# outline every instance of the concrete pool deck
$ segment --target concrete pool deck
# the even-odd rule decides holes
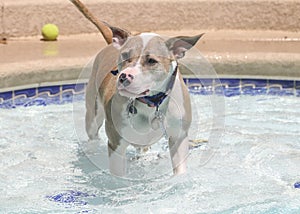
[[[300,38],[297,33],[280,32],[236,31],[215,31],[213,32],[207,32],[203,39],[199,41],[196,46],[204,56],[214,67],[218,75],[223,76],[247,77],[258,78],[263,76],[267,78],[291,79],[300,78]],[[67,81],[76,80],[81,72],[82,67],[88,63],[90,59],[106,45],[100,34],[80,34],[82,35],[60,36],[57,42],[46,42],[40,41],[40,36],[36,37],[11,38],[6,45],[0,45],[0,58],[1,62],[0,73],[0,89],[22,85],[36,84],[48,82]],[[158,32],[163,35],[193,35],[199,33],[198,31],[194,31],[174,32],[171,31],[167,32]],[[205,30],[199,30],[201,34]]]
[[[213,66],[219,76],[226,76],[244,78],[250,77],[255,78],[300,79],[300,21],[300,15],[297,11],[300,3],[291,0],[279,1],[262,1],[258,0],[244,1],[229,0],[201,1],[192,0],[186,1],[179,1],[172,5],[169,0],[130,0],[127,5],[121,1],[115,0],[108,2],[101,0],[84,1],[91,10],[113,24],[134,31],[152,31],[166,36],[187,35],[194,35],[204,32],[206,33],[196,46],[205,57]],[[2,22],[0,34],[8,36],[7,44],[0,44],[0,90],[23,85],[47,84],[47,82],[72,81],[77,79],[83,66],[98,52],[106,45],[102,37],[94,26],[85,19],[69,1],[55,0],[51,1],[29,0],[2,0]],[[52,22],[59,26],[61,34],[56,42],[41,42],[40,29],[43,23]],[[176,13],[182,15],[174,17],[165,16],[163,12],[166,6],[173,5]],[[28,19],[20,20],[16,13],[28,15]],[[140,7],[139,19],[134,19],[136,9]],[[154,13],[155,8],[162,8],[161,15]],[[270,14],[260,14],[263,6]],[[129,8],[134,12],[126,14],[124,21],[124,13]],[[116,10],[113,15],[104,12],[108,10]],[[184,9],[189,9],[187,15]],[[149,9],[150,2],[153,3]]]

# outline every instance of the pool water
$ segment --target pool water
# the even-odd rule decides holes
[[[110,175],[106,167],[99,167],[96,162],[106,162],[106,143],[90,142],[92,146],[88,149],[82,148],[88,143],[77,140],[83,138],[75,126],[73,112],[74,104],[22,107],[14,109],[0,109],[0,133],[0,213],[194,213],[300,213],[300,189],[294,187],[295,183],[300,180],[300,103],[298,97],[286,96],[242,96],[225,97],[224,122],[222,137],[213,147],[213,155],[204,161],[203,156],[209,149],[212,131],[212,118],[214,114],[211,110],[211,96],[192,95],[193,107],[195,115],[190,138],[209,141],[196,148],[191,149],[188,159],[188,173],[182,176],[172,177],[168,170],[170,165],[167,153],[163,148],[163,141],[140,158],[135,158],[136,154],[130,152],[133,171],[132,177],[118,178]],[[143,179],[143,175],[161,173],[160,176]],[[85,105],[82,100],[76,104],[81,108]],[[166,173],[157,172],[160,169],[166,169]],[[101,129],[101,135],[105,139],[105,133]],[[139,170],[134,171],[135,166]]]

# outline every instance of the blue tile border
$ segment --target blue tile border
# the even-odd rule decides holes
[[[259,95],[286,96],[291,96],[300,97],[300,80],[282,80],[254,79],[224,78],[220,79],[204,78],[185,78],[184,80],[191,94],[208,95],[217,95],[229,97],[233,96],[246,95],[254,96]],[[19,106],[47,105],[52,104],[62,104],[74,101],[84,100],[85,90],[87,83],[81,83],[77,84],[73,83],[71,84],[67,84],[48,86],[42,86],[33,88],[13,90],[13,91],[0,92],[0,108],[15,108]]]
[[[13,95],[13,92],[11,91],[7,91],[9,92],[4,92],[0,93],[0,103],[2,99],[3,100],[6,101],[4,100],[8,100],[12,99]]]
[[[296,95],[298,97],[300,97],[300,81],[295,81],[295,85]]]
[[[268,80],[260,79],[242,79],[241,82],[241,90],[242,94],[255,96],[256,95],[262,95],[267,94],[268,90]]]
[[[240,95],[241,94],[240,85],[240,79],[235,79],[226,78],[222,79],[218,80],[220,81],[215,81],[215,87],[214,85],[215,92],[216,94],[221,95],[228,96],[228,97]]]
[[[86,83],[82,83],[78,84],[70,84],[47,86],[42,86],[34,88],[30,88],[5,92],[0,92],[0,108],[15,108],[19,106],[25,106],[23,107],[33,106],[37,106],[41,105],[45,106],[51,104],[62,104],[71,102],[74,100],[83,100],[85,91]]]
[[[60,87],[59,85],[57,86],[46,86],[38,87],[38,92],[41,93],[45,93],[52,94],[50,95],[56,94],[60,92]]]
[[[295,81],[289,80],[269,80],[269,89],[268,94],[272,95],[285,96],[291,96],[295,95]]]
[[[188,87],[188,88],[190,92],[191,93],[203,95],[212,95],[213,93],[213,91],[214,79],[198,79],[194,78],[192,79],[185,79],[185,82]]]

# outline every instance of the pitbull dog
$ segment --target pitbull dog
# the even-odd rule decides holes
[[[98,131],[105,119],[105,128],[108,139],[109,165],[110,172],[117,176],[126,176],[126,150],[129,145],[142,148],[147,147],[158,141],[164,136],[168,142],[173,171],[175,175],[186,172],[186,160],[189,148],[188,131],[191,123],[192,115],[189,94],[182,77],[178,70],[177,60],[184,57],[186,51],[195,45],[203,34],[192,37],[177,37],[166,39],[156,34],[150,33],[144,33],[134,36],[123,30],[115,27],[111,27],[113,34],[113,46],[108,46],[105,51],[99,53],[95,60],[92,73],[86,90],[86,130],[90,139],[98,138]]]

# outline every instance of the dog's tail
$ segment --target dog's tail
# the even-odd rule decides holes
[[[113,36],[112,31],[108,25],[104,22],[97,19],[87,8],[80,0],[70,0],[78,9],[82,14],[96,26],[103,36],[108,45],[112,43],[112,38]]]

